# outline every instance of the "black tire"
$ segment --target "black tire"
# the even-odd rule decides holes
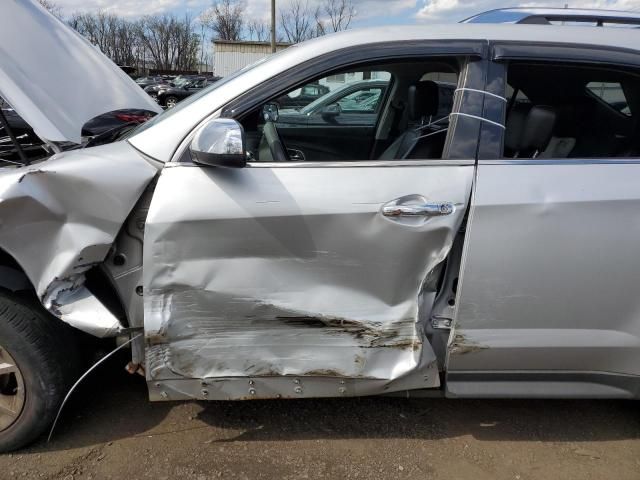
[[[169,108],[173,108],[178,102],[179,101],[177,97],[173,96],[170,96],[166,97],[164,102],[166,107]]]
[[[51,424],[63,399],[78,373],[80,364],[72,328],[51,316],[37,303],[19,296],[0,291],[0,345],[14,359],[22,378],[25,394],[22,410],[10,426],[0,432],[0,453],[18,449],[36,440]]]

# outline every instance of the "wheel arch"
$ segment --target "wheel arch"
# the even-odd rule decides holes
[[[11,254],[1,247],[0,248],[0,288],[14,292],[31,290],[35,291],[35,288],[26,274],[24,270],[17,260]]]

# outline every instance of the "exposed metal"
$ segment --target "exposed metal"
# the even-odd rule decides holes
[[[17,139],[12,129],[7,120],[2,108],[0,108],[0,125],[5,131],[8,135],[13,145],[16,150],[21,161],[20,163],[24,165],[29,163],[20,143]],[[8,161],[8,163],[18,163],[14,162]]]
[[[11,255],[24,270],[44,306],[57,317],[77,328],[100,337],[116,335],[123,325],[84,285],[86,271],[103,262],[130,211],[158,170],[124,141],[100,147],[58,154],[43,162],[23,168],[4,168],[0,172],[0,247]]]
[[[25,384],[23,376],[17,364],[13,358],[4,347],[0,344],[0,432],[10,427],[19,417],[24,407],[26,397],[25,392]]]
[[[630,393],[606,376],[640,377],[640,325],[637,320],[640,304],[634,289],[640,265],[636,249],[640,235],[637,161],[495,161],[490,165],[473,159],[484,144],[502,145],[504,86],[488,57],[492,42],[517,46],[545,54],[540,44],[566,55],[569,47],[587,59],[594,37],[607,48],[637,58],[639,31],[543,26],[451,25],[429,27],[393,27],[345,32],[298,45],[216,83],[144,125],[126,142],[56,155],[37,165],[0,171],[0,246],[23,268],[45,308],[69,324],[97,336],[127,335],[144,327],[144,336],[133,337],[133,371],[143,362],[153,400],[288,398],[365,395],[439,387],[441,370],[451,371],[451,394],[519,391],[491,373],[522,375],[530,392],[567,392],[535,377],[542,372],[567,372],[584,394],[620,396]],[[165,164],[156,186],[152,181],[162,166],[149,159],[178,160],[202,123],[217,116],[236,118],[272,94],[344,64],[408,56],[421,57],[430,52],[464,59],[442,161],[251,163],[244,169],[207,168],[183,160]],[[75,90],[79,102],[70,106],[61,87],[68,89],[72,62],[91,67],[105,59],[34,3],[11,1],[11,14],[0,18],[0,49],[24,43],[18,50],[35,68],[57,73],[41,89],[38,71],[27,82],[20,71],[25,60],[11,55],[0,67],[1,90],[47,140],[77,140],[79,122],[92,112],[124,102],[131,108],[146,94],[123,79],[113,66],[96,68],[94,74],[110,85],[106,103],[87,88]],[[85,275],[92,267],[106,270],[124,306],[127,326],[85,286]],[[23,26],[40,20],[48,35],[2,28],[10,16]],[[238,128],[231,143],[239,151],[242,133]],[[81,52],[82,59],[64,58],[65,50]],[[39,61],[52,43],[52,61]],[[461,233],[471,201],[467,233]],[[589,370],[596,380],[583,381]],[[55,32],[62,41],[48,41]]]
[[[466,210],[474,172],[474,166],[431,166],[426,162],[419,166],[369,168],[363,183],[361,169],[249,168],[236,170],[180,166],[164,169],[158,182],[148,216],[145,237],[145,332],[147,343],[147,375],[153,398],[182,398],[199,391],[198,385],[184,379],[197,378],[214,381],[207,398],[247,398],[246,382],[237,382],[231,377],[249,377],[256,381],[257,398],[297,396],[335,396],[340,379],[348,379],[349,391],[372,394],[409,388],[438,387],[437,362],[429,343],[424,341],[419,313],[422,308],[430,308],[436,293],[425,283],[431,271],[446,258]],[[448,198],[457,208],[449,215],[430,217],[384,217],[381,207],[390,199],[399,198],[409,190],[428,199]],[[281,377],[298,377],[306,386],[298,393]]]

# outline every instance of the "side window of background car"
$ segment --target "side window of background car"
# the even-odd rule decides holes
[[[504,141],[504,158],[538,158],[545,159],[634,157],[640,155],[640,123],[635,119],[640,113],[640,105],[633,99],[639,99],[640,79],[635,72],[614,67],[609,69],[594,65],[532,64],[513,62],[508,68],[506,96],[508,103]]]
[[[341,108],[341,113],[345,114],[356,113],[374,113],[376,112],[381,99],[383,96],[383,91],[386,90],[386,85],[379,87],[372,87],[359,89],[347,94],[336,101]]]
[[[430,159],[441,159],[448,132],[449,114],[453,107],[453,95],[457,85],[459,60],[454,58],[440,59],[433,61],[387,63],[383,66],[360,70],[354,69],[327,74],[267,101],[256,111],[242,119],[247,139],[247,148],[253,161],[264,162],[297,161],[335,161]],[[384,131],[384,138],[380,138],[379,131]]]

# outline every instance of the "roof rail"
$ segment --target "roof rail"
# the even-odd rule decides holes
[[[459,23],[497,23],[550,25],[554,22],[584,23],[602,27],[608,24],[640,26],[640,12],[635,12],[589,9],[555,8],[505,8],[492,10],[475,15],[464,20]]]

